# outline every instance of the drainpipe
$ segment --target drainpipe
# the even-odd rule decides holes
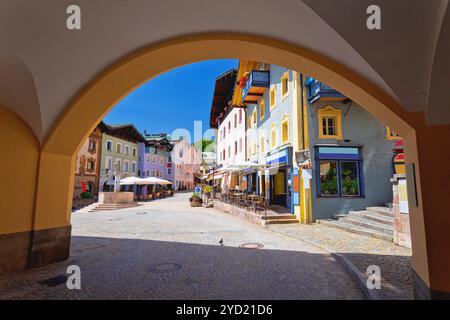
[[[302,143],[302,149],[305,149],[305,139],[304,122],[304,111],[303,90],[304,83],[303,82],[303,75],[304,74],[300,73],[300,94],[301,112],[301,117]]]

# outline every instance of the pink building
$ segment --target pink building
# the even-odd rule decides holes
[[[184,139],[182,137],[176,140],[172,140],[171,142],[174,146],[172,152],[172,158],[174,170],[174,182],[173,186],[175,190],[192,190],[195,185],[195,174],[200,171],[200,169],[202,158],[201,150],[197,151],[195,147]]]

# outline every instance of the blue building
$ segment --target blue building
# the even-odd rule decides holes
[[[242,189],[248,192],[263,195],[271,207],[277,211],[295,213],[301,222],[310,222],[355,210],[362,210],[369,206],[379,206],[392,201],[392,186],[390,180],[393,174],[393,156],[394,140],[399,138],[382,123],[364,109],[339,92],[319,81],[283,67],[245,60],[241,60],[239,67],[232,105],[246,108],[246,159],[248,166],[242,170]]]
[[[332,215],[362,210],[370,206],[382,206],[392,201],[392,185],[390,181],[394,173],[393,158],[394,143],[398,138],[395,134],[362,107],[335,90],[312,78],[307,78],[305,82],[306,90],[306,95],[309,147],[311,158],[311,172],[312,220],[332,217]]]
[[[246,83],[247,87],[264,87],[264,91],[249,96],[252,92],[243,91],[243,102],[247,104],[247,160],[260,165],[260,169],[255,168],[247,171],[245,177],[248,191],[257,193],[265,196],[269,204],[286,208],[286,211],[293,213],[292,190],[292,175],[293,163],[292,142],[293,132],[292,121],[293,93],[292,70],[274,65],[260,64],[259,69],[252,71]],[[255,84],[254,79],[261,80]]]

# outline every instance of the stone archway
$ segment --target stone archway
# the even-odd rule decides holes
[[[419,205],[410,209],[413,244],[413,267],[426,287],[430,287],[429,250],[425,231],[423,190],[421,170],[428,168],[432,159],[426,158],[421,154],[419,165],[419,151],[417,141],[421,147],[429,135],[441,132],[444,136],[449,134],[446,126],[429,128],[425,124],[423,112],[410,113],[406,111],[392,98],[379,88],[344,66],[340,65],[329,59],[303,48],[285,42],[263,37],[239,34],[217,34],[194,35],[167,40],[153,45],[131,54],[102,73],[74,98],[46,138],[40,154],[33,230],[45,230],[48,238],[47,253],[40,250],[30,250],[36,255],[33,259],[35,266],[67,258],[69,248],[66,241],[70,236],[70,207],[73,184],[74,157],[81,144],[97,124],[120,99],[145,81],[173,68],[197,61],[221,58],[242,58],[263,61],[285,66],[312,76],[332,86],[365,108],[376,117],[398,131],[405,138],[407,162],[416,163],[416,177]],[[450,281],[442,272],[442,266],[437,271],[437,280],[445,279],[444,283],[437,281],[436,289],[443,291],[450,288]],[[428,194],[430,199],[425,202],[431,202],[434,195]],[[450,258],[446,257],[446,265],[450,265]]]

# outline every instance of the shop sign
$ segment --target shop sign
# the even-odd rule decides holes
[[[299,168],[311,168],[311,163],[310,150],[308,149],[304,149],[297,152],[295,152],[296,161]]]
[[[299,180],[299,172],[297,168],[294,168],[293,171],[293,186],[292,184],[293,190],[293,204],[296,206],[300,205],[300,196],[299,191],[300,193]]]
[[[266,163],[267,165],[282,164],[287,164],[288,162],[288,153],[287,149],[281,151],[267,157],[266,158]]]

